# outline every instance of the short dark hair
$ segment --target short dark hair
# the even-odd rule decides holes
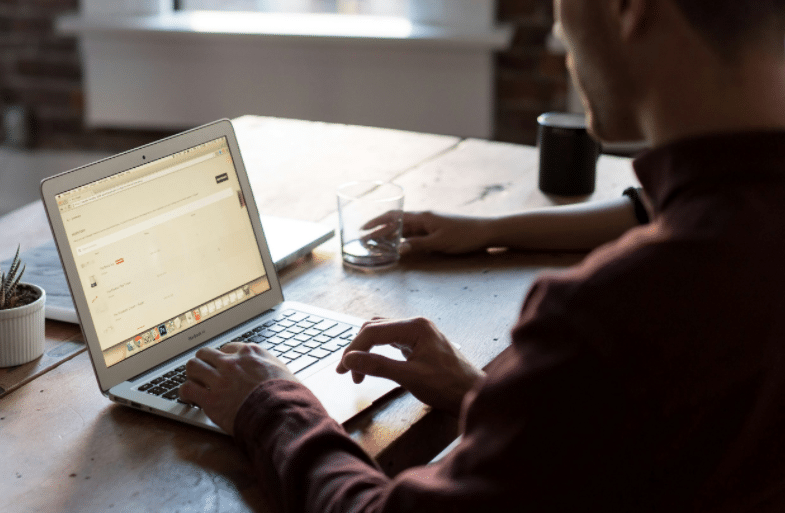
[[[724,53],[738,51],[748,43],[765,41],[773,45],[778,44],[785,48],[785,0],[673,0],[681,9],[690,23],[714,46]]]

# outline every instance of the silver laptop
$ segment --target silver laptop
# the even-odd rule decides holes
[[[348,374],[339,376],[334,369],[343,351],[359,329],[363,320],[299,303],[285,301],[230,121],[222,120],[42,181],[41,193],[101,392],[111,399],[136,408],[219,431],[200,409],[179,402],[178,385],[185,380],[184,365],[199,347],[219,347],[231,341],[255,342],[281,358],[323,403],[333,418],[343,423],[397,386],[391,381],[367,377],[361,385],[355,385]],[[398,351],[386,348],[379,351],[400,360]]]

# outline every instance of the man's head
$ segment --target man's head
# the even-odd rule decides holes
[[[676,126],[693,113],[696,122],[712,123],[711,115],[706,115],[699,109],[704,103],[707,110],[727,95],[755,97],[748,90],[730,90],[731,86],[747,87],[755,83],[756,74],[763,70],[781,72],[785,66],[785,0],[554,0],[556,27],[568,49],[568,65],[586,106],[590,130],[603,141],[624,141],[646,139],[656,144],[668,124]],[[761,54],[769,60],[761,68]],[[770,72],[766,80],[777,77]],[[771,66],[776,60],[780,66]]]

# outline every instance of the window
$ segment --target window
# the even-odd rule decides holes
[[[270,13],[303,14],[320,13],[354,15],[368,15],[407,18],[413,23],[451,27],[455,29],[484,32],[492,31],[494,24],[495,0],[173,0],[175,11],[219,10],[224,11],[250,11]]]
[[[175,10],[188,11],[202,10],[245,11],[291,13],[317,13],[350,14],[405,17],[409,15],[410,0],[180,0],[175,2]]]

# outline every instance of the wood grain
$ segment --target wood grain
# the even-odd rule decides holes
[[[114,404],[101,395],[92,375],[88,354],[82,353],[2,399],[0,419],[0,511],[28,512],[195,511],[269,511],[269,502],[254,479],[249,462],[228,437]]]
[[[57,366],[85,351],[85,345],[78,327],[71,324],[54,321],[47,321],[44,348],[44,352],[42,356],[28,363],[12,367],[0,368],[0,398],[26,384]]]
[[[461,141],[455,137],[367,127],[248,116],[244,116],[233,121],[260,213],[314,221],[320,220],[336,210],[335,188],[343,182],[363,179],[392,180],[418,165],[454,148]]]

